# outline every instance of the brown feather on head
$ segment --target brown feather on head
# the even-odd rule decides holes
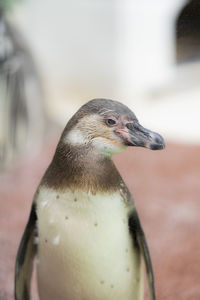
[[[106,99],[93,99],[81,107],[68,123],[63,134],[63,140],[68,143],[71,144],[81,145],[90,143],[94,148],[106,155],[110,155],[122,151],[127,146],[140,146],[149,148],[154,150],[164,148],[164,140],[160,135],[145,128],[140,125],[134,113],[126,106],[120,102]]]
[[[90,190],[98,189],[102,190],[117,189],[121,181],[121,178],[110,158],[115,153],[123,151],[126,146],[140,146],[152,149],[160,149],[164,148],[164,140],[160,135],[144,128],[140,125],[134,113],[126,106],[116,101],[104,99],[94,99],[83,105],[71,119],[66,126],[64,130],[56,150],[53,160],[46,173],[43,179],[43,183],[59,188],[67,186]]]

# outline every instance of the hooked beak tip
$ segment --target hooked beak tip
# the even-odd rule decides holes
[[[150,144],[148,148],[152,150],[161,150],[165,148],[165,144]]]
[[[161,150],[165,148],[165,142],[163,138],[160,134],[152,132],[150,132],[150,136],[152,140],[152,141],[153,142],[149,143],[148,148],[150,148],[152,150]]]

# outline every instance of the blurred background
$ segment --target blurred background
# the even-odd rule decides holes
[[[200,119],[200,2],[196,0],[139,0],[0,0],[0,7],[0,242],[0,300],[13,300],[13,287],[14,263],[17,249],[29,212],[33,194],[53,154],[60,134],[67,121],[80,106],[92,98],[104,97],[118,100],[129,106],[136,114],[143,125],[162,134],[166,141],[166,150],[159,152],[153,152],[143,149],[128,149],[126,153],[115,156],[115,162],[133,194],[148,241],[155,271],[157,299],[177,299],[200,299],[200,254],[200,225],[199,221],[200,201]]]

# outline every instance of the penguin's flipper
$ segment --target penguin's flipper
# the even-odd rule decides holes
[[[36,213],[35,204],[33,204],[31,210],[30,216],[23,235],[21,240],[17,255],[15,267],[15,300],[29,300],[30,298],[30,284],[33,267],[33,259],[35,255],[36,251],[36,244],[34,243],[34,239],[36,235],[36,222],[37,218]]]
[[[129,227],[130,231],[135,243],[135,245],[139,246],[139,248],[144,259],[144,261],[146,269],[148,285],[149,295],[149,299],[152,300],[156,300],[155,294],[154,281],[154,277],[152,265],[149,251],[144,233],[136,210],[135,210],[130,214],[129,219]]]

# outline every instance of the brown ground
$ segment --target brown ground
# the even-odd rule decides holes
[[[200,210],[200,146],[188,146],[168,144],[165,151],[151,151],[144,149],[131,149],[115,158],[116,163],[135,199],[136,204],[147,238],[151,253],[154,268],[156,283],[157,300],[200,300],[200,224],[199,220]],[[17,249],[29,212],[33,194],[42,175],[49,162],[55,147],[55,142],[45,148],[38,154],[31,158],[27,158],[20,162],[16,168],[8,173],[0,175],[0,300],[13,300],[13,287],[14,263]]]

